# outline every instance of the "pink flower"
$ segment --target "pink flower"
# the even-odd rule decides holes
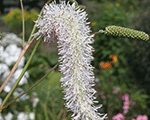
[[[124,110],[128,110],[129,108],[129,106],[128,105],[124,105],[123,108]]]
[[[125,101],[124,104],[124,105],[128,105],[129,107],[130,102],[129,101]]]
[[[114,120],[125,120],[125,118],[123,114],[119,113],[112,118]]]
[[[130,103],[129,98],[129,94],[125,93],[127,94],[125,94],[122,96],[122,100],[124,100],[123,111],[124,109],[123,113],[126,114],[128,112]]]
[[[148,120],[148,118],[145,114],[143,117],[143,120]]]
[[[143,115],[138,115],[136,120],[148,120],[148,117],[145,115],[141,116]]]
[[[128,101],[129,99],[129,94],[127,93],[122,96],[122,100]]]

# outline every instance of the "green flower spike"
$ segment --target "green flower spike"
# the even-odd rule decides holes
[[[99,32],[109,35],[121,37],[125,37],[135,39],[141,40],[145,40],[145,41],[149,40],[149,35],[144,32],[131,29],[118,26],[112,25],[114,26],[110,26],[106,27],[104,31],[102,30],[99,31]]]

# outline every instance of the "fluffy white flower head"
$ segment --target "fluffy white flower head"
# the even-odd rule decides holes
[[[20,46],[22,45],[22,39],[17,36],[17,35],[13,33],[9,33],[7,34],[1,39],[1,43],[3,46],[7,46],[11,44],[16,44]]]
[[[65,74],[64,75],[61,79],[62,85],[63,88],[64,86],[64,91],[65,95],[64,98],[66,102],[65,106],[73,112],[72,119],[75,120],[101,120],[105,119],[105,115],[100,114],[97,109],[101,107],[101,106],[96,107],[95,108],[94,103],[98,102],[93,100],[95,99],[94,94],[97,92],[91,87],[94,86],[95,79],[93,71],[94,68],[90,64],[93,59],[92,55],[93,49],[93,47],[89,45],[94,42],[93,37],[93,35],[90,35],[90,29],[88,25],[87,19],[87,15],[85,11],[75,7],[75,3],[74,2],[71,6],[70,4],[65,2],[66,1],[60,1],[60,4],[56,4],[56,2],[55,1],[50,4],[46,6],[43,12],[43,15],[36,21],[37,25],[40,29],[39,30],[35,35],[35,36],[39,36],[43,35],[45,41],[52,41],[56,39],[57,38],[58,47],[59,61],[61,63],[60,68],[61,73]]]

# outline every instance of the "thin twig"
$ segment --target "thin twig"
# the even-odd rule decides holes
[[[47,109],[48,114],[49,114],[52,119],[53,120],[55,120],[55,118],[49,109]]]
[[[64,109],[62,107],[57,117],[57,120],[61,120],[60,119],[63,113]]]
[[[23,4],[22,0],[20,0],[21,7],[22,13],[22,26],[23,38],[22,36],[23,41],[23,45],[22,45],[24,48],[25,38],[25,26],[24,15],[24,11]]]

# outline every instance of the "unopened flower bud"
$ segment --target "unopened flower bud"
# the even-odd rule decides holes
[[[149,40],[149,35],[144,32],[140,31],[127,28],[113,25],[114,26],[110,26],[106,27],[105,31],[102,33],[109,35],[121,37],[125,37],[135,39],[141,40],[145,40],[145,41]]]

